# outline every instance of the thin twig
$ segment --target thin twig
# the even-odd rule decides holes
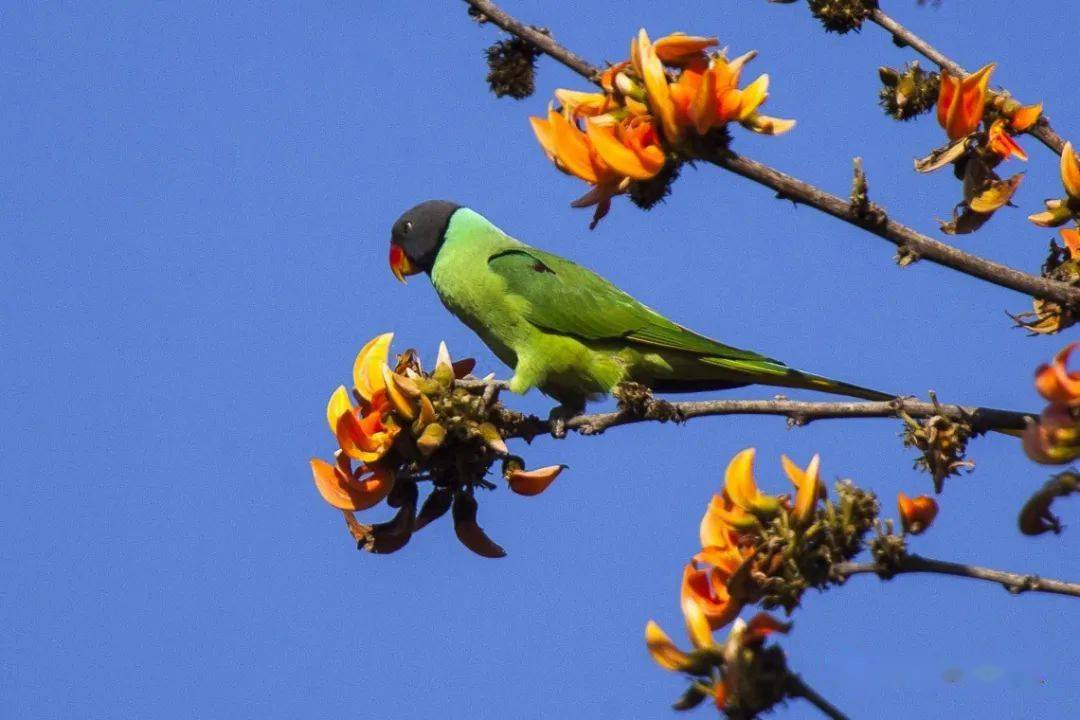
[[[810,206],[889,241],[910,256],[919,257],[983,280],[1024,294],[1049,300],[1068,306],[1080,306],[1080,289],[1065,283],[1029,274],[966,252],[931,238],[888,218],[883,210],[875,207],[872,212],[861,212],[847,201],[761,163],[726,150],[702,159],[777,191],[782,197]],[[510,16],[489,0],[464,0],[470,5],[503,29],[531,43],[539,50],[550,55],[593,82],[597,82],[597,68],[557,43],[549,36],[532,29]]]
[[[777,398],[768,400],[719,400],[671,402],[655,399],[648,401],[644,410],[625,408],[611,412],[575,415],[566,420],[566,429],[585,435],[598,434],[613,427],[644,422],[682,422],[697,417],[736,415],[766,415],[786,417],[790,425],[801,426],[815,420],[849,418],[900,418],[902,413],[919,420],[938,415],[969,424],[976,433],[994,430],[1023,430],[1034,414],[984,407],[941,404],[898,397],[892,401],[802,401]],[[550,432],[550,421],[532,416],[519,415],[508,420],[518,436],[532,436]],[[485,381],[468,378],[457,381],[458,385],[471,391],[482,393],[492,384],[505,388],[505,381]]]
[[[591,81],[599,75],[600,69],[594,66],[557,42],[549,35],[522,23],[502,10],[494,4],[485,0],[466,0],[467,3],[488,20],[505,31],[525,40],[544,53]]]
[[[786,686],[787,694],[792,697],[803,698],[812,704],[825,715],[833,720],[847,720],[847,716],[810,686],[805,683],[800,676],[794,673],[789,673]]]
[[[954,75],[962,77],[968,75],[967,71],[959,64],[949,58],[880,9],[876,7],[871,10],[869,19],[890,33],[899,42],[910,47],[943,69]],[[1053,130],[1044,116],[1026,132],[1037,139],[1058,155],[1062,154],[1065,143],[1064,139]]]
[[[887,578],[897,574],[916,573],[932,573],[958,576],[1000,584],[1013,595],[1029,591],[1080,597],[1080,583],[1072,583],[1059,580],[1044,579],[1034,575],[1027,575],[932,559],[912,554],[906,554],[885,566],[874,563],[857,563],[853,562],[839,563],[832,568],[833,577],[844,578],[859,574],[875,574]]]

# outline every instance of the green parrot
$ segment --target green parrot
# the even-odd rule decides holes
[[[607,394],[623,381],[637,382],[659,392],[683,392],[733,388],[753,384],[808,389],[872,400],[891,400],[896,396],[796,370],[761,354],[728,346],[692,331],[655,312],[598,275],[570,261],[532,247],[509,236],[477,212],[448,201],[431,200],[420,204],[405,212],[393,225],[389,260],[397,279],[426,271],[442,303],[478,335],[500,360],[515,370],[508,387],[519,395],[535,387],[558,401],[564,418],[584,408],[586,401]]]

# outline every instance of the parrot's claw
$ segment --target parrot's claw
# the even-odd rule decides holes
[[[580,410],[564,405],[558,405],[551,410],[549,414],[549,422],[550,432],[553,438],[557,439],[561,439],[565,438],[567,431],[567,420],[579,413]]]

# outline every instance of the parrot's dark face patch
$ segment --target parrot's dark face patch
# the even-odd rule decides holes
[[[394,224],[392,230],[390,256],[391,269],[400,281],[407,275],[422,272],[430,273],[443,242],[452,216],[461,206],[452,202],[440,200],[431,200],[420,204],[405,212]]]

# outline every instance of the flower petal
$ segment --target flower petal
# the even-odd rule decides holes
[[[647,624],[645,632],[645,637],[647,648],[653,660],[664,669],[672,671],[680,671],[689,665],[689,658],[685,653],[678,649],[668,635],[651,619]]]
[[[677,32],[658,39],[654,44],[655,51],[659,59],[666,64],[674,66],[682,66],[690,62],[697,60],[703,56],[706,49],[718,45],[718,38],[712,37],[691,36]]]
[[[318,458],[313,458],[310,462],[316,487],[325,501],[334,507],[342,510],[353,511],[369,509],[383,500],[389,493],[393,485],[393,474],[383,469],[372,470],[370,475],[362,480],[346,476],[340,469]]]
[[[370,402],[375,394],[385,388],[381,371],[382,365],[386,364],[394,333],[385,333],[374,338],[363,347],[358,354],[354,363],[353,374],[354,387],[361,397]]]
[[[742,92],[737,119],[741,121],[747,120],[768,97],[769,75],[763,74],[740,92]]]
[[[348,390],[343,385],[338,387],[330,397],[327,407],[327,419],[332,433],[336,434],[338,421],[343,415],[351,411],[352,407]]]
[[[616,135],[616,130],[614,126],[604,127],[594,122],[586,120],[586,133],[593,147],[605,163],[618,173],[636,180],[646,180],[652,178],[658,171],[646,167],[635,152],[620,142]]]
[[[968,202],[968,208],[977,213],[992,213],[1009,203],[1023,178],[1023,173],[1019,173],[1005,180],[993,182],[984,190]]]
[[[1068,195],[1072,198],[1080,200],[1080,159],[1078,159],[1071,142],[1067,142],[1063,150],[1061,157],[1060,168],[1062,181]]]
[[[548,488],[566,466],[559,464],[536,469],[530,471],[516,470],[510,472],[507,478],[510,489],[519,495],[530,496],[538,495]]]

